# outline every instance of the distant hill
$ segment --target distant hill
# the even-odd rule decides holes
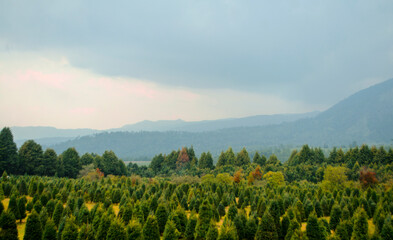
[[[137,157],[146,156],[150,157],[159,152],[165,153],[183,146],[193,145],[197,152],[209,150],[216,153],[231,146],[236,150],[244,146],[250,149],[257,149],[261,147],[276,146],[281,144],[296,145],[308,144],[316,146],[322,146],[326,145],[333,146],[348,145],[354,142],[373,144],[391,144],[393,136],[393,79],[392,79],[360,91],[314,117],[300,119],[296,121],[265,126],[243,127],[228,128],[219,130],[202,132],[181,132],[177,131],[163,132],[120,132],[102,133],[82,137],[52,146],[56,151],[61,152],[70,147],[75,147],[80,153],[89,152],[101,153],[107,149],[112,149],[121,157]]]
[[[313,112],[297,114],[285,114],[263,115],[259,115],[241,118],[233,118],[213,120],[197,121],[193,121],[189,122],[181,120],[172,120],[150,121],[147,120],[133,124],[126,125],[120,128],[115,129],[111,129],[108,131],[126,131],[130,132],[145,131],[181,131],[194,132],[211,131],[228,128],[241,127],[262,126],[274,124],[279,124],[285,122],[292,122],[301,119],[314,117],[319,114],[318,110]]]
[[[52,127],[11,127],[16,144],[20,146],[27,140],[32,139],[41,144],[46,146],[56,144],[79,137],[98,133],[109,132],[129,132],[152,131],[185,131],[189,132],[212,131],[225,128],[255,126],[262,126],[272,124],[278,124],[284,122],[288,122],[295,121],[299,119],[312,117],[316,116],[319,112],[309,112],[311,113],[293,114],[262,115],[240,118],[231,118],[225,119],[189,122],[181,120],[144,121],[133,124],[126,125],[120,128],[104,130],[88,129],[59,129]]]

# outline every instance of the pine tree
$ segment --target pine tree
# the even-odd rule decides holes
[[[45,226],[43,233],[43,240],[56,240],[57,238],[56,226],[54,222],[52,222],[54,221],[49,219],[46,223]]]
[[[126,232],[122,224],[119,220],[116,220],[112,221],[109,229],[108,232],[106,240],[125,240],[126,238]]]
[[[187,223],[185,234],[185,238],[188,240],[194,240],[195,229],[196,227],[197,222],[197,218],[196,218],[195,214],[191,214],[191,215]]]
[[[156,212],[157,224],[158,222],[159,230],[159,231],[161,235],[164,231],[166,223],[168,219],[168,213],[164,204],[163,205],[162,203],[158,205]]]
[[[121,218],[125,225],[127,225],[131,219],[132,217],[132,208],[131,204],[128,203],[126,204],[120,208],[120,210],[119,214]]]
[[[78,236],[78,240],[90,240],[95,239],[94,232],[92,226],[93,225],[87,224],[83,224],[81,228],[80,229]]]
[[[141,239],[142,235],[142,225],[136,220],[132,220],[128,226],[127,227],[127,235],[129,240],[134,240]]]
[[[207,200],[205,200],[202,204],[200,208],[198,219],[195,231],[195,239],[204,239],[208,230],[210,221],[212,219],[212,215],[211,208]]]
[[[18,205],[17,204],[17,200],[15,195],[12,195],[10,199],[8,207],[8,211],[12,212],[16,219],[19,220],[21,219],[21,215],[19,211]]]
[[[330,228],[331,230],[335,230],[340,221],[342,213],[341,209],[339,205],[335,204],[332,209],[330,216],[331,216],[330,221]]]
[[[355,217],[352,235],[351,240],[367,240],[368,238],[368,220],[367,222],[368,217],[367,214],[364,209],[360,209],[362,210],[358,211]]]
[[[171,215],[170,218],[175,224],[178,231],[182,234],[186,231],[187,221],[187,216],[184,210],[184,209],[179,206],[178,207]]]
[[[52,218],[56,226],[58,226],[60,222],[62,216],[63,210],[63,206],[59,201],[56,205],[53,215],[53,217]]]
[[[156,217],[153,215],[149,215],[147,218],[147,219],[142,231],[144,240],[160,240],[160,235],[159,228]]]
[[[67,218],[66,222],[65,223],[64,229],[62,232],[61,236],[61,240],[73,240],[77,239],[78,235],[78,228],[76,224],[75,223],[75,218],[71,217],[73,218]]]
[[[26,225],[24,237],[23,239],[26,240],[32,240],[41,239],[42,237],[42,231],[41,224],[40,222],[38,213],[34,210],[33,211],[28,217],[26,223]]]
[[[232,203],[230,207],[229,207],[227,215],[229,219],[233,221],[236,216],[238,213],[238,211],[235,205],[233,204]]]
[[[166,240],[177,240],[180,236],[181,235],[179,231],[177,229],[175,223],[171,220],[170,220],[166,222],[165,229],[163,233],[163,239]]]
[[[248,239],[254,239],[255,237],[256,232],[258,227],[257,219],[254,217],[250,217],[247,222],[246,224],[245,231],[245,238]]]
[[[107,238],[107,234],[109,229],[111,225],[111,219],[112,221],[111,215],[107,212],[103,214],[101,218],[99,227],[98,228],[96,239],[99,240],[104,240]]]
[[[325,239],[325,237],[320,226],[318,222],[318,220],[314,213],[310,215],[307,222],[306,230],[306,234],[308,238],[308,240],[318,240]]]
[[[274,224],[274,220],[272,216],[267,212],[263,215],[263,216],[258,227],[255,237],[256,240],[278,240],[278,233],[276,229],[276,225]]]
[[[219,233],[217,228],[215,224],[213,223],[211,223],[208,230],[206,237],[206,240],[216,240],[218,237]]]
[[[227,164],[226,159],[226,154],[222,151],[219,157],[218,161],[216,165],[216,167],[221,167],[226,165]]]
[[[391,216],[389,215],[385,220],[383,225],[382,230],[380,234],[382,240],[389,240],[393,239],[393,228],[391,220]]]
[[[1,214],[0,219],[0,226],[1,230],[0,231],[0,240],[18,240],[18,234],[17,227],[15,222],[16,220],[12,212],[7,211],[3,211]]]
[[[13,136],[11,131],[9,127],[5,127],[1,130],[0,135],[0,173],[3,173],[5,171],[16,174],[22,172],[18,172],[18,160],[17,147],[14,141],[13,140]]]
[[[218,238],[218,240],[237,240],[236,228],[234,226],[231,222],[232,221],[228,221],[221,226]]]

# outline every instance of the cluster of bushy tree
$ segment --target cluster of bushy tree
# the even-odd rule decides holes
[[[393,232],[393,224],[391,220],[393,212],[393,188],[386,189],[387,185],[375,185],[365,188],[359,184],[348,182],[328,188],[322,183],[301,182],[270,184],[260,186],[250,185],[243,179],[238,182],[222,173],[212,178],[207,176],[195,179],[185,176],[179,180],[158,178],[150,179],[136,176],[126,177],[106,177],[96,180],[51,177],[3,175],[0,181],[0,199],[9,198],[8,208],[0,202],[0,239],[17,239],[17,223],[27,216],[24,239],[168,239],[284,239],[387,239],[391,239]]]
[[[79,153],[73,148],[69,148],[59,155],[54,150],[49,148],[44,151],[41,145],[32,140],[26,141],[18,150],[13,140],[13,136],[10,129],[5,126],[0,133],[0,170],[1,172],[5,171],[11,174],[17,174],[21,175],[25,174],[29,175],[52,176],[76,178],[84,166],[93,164],[93,168],[99,168],[104,174],[123,175],[127,175],[127,169],[123,161],[117,158],[114,152],[106,150],[102,156],[87,153],[80,157]]]

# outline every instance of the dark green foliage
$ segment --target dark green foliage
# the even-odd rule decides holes
[[[42,230],[41,223],[39,219],[39,216],[36,211],[32,210],[34,211],[28,216],[26,223],[25,233],[24,236],[24,240],[32,240],[41,239],[42,235]]]
[[[128,224],[132,217],[132,208],[131,204],[127,203],[126,205],[122,206],[121,207],[119,212],[119,216],[126,225]]]
[[[68,218],[65,223],[64,229],[62,232],[61,236],[61,240],[73,240],[77,239],[78,235],[78,228],[76,224],[74,223],[74,219],[72,218]]]
[[[180,233],[177,229],[175,223],[171,220],[167,221],[167,222],[165,226],[165,229],[163,233],[163,239],[166,240],[176,240],[180,237]]]
[[[318,240],[325,239],[325,237],[321,228],[318,222],[318,221],[317,217],[313,214],[311,214],[308,219],[306,229],[306,234],[308,238],[308,240]]]
[[[382,230],[380,234],[382,240],[388,240],[393,239],[393,229],[391,216],[389,215],[385,220],[383,225]]]
[[[149,215],[147,218],[146,223],[144,224],[142,232],[144,240],[160,240],[160,235],[159,228],[156,217],[153,215]]]
[[[235,162],[234,162],[236,166],[244,166],[250,164],[250,158],[246,149],[244,148],[238,153],[237,154],[235,160]]]
[[[182,234],[186,231],[187,221],[187,216],[184,210],[180,207],[179,207],[171,214],[170,218],[175,224],[178,231]]]
[[[1,130],[0,135],[0,173],[2,173],[6,171],[10,173],[15,173],[13,174],[19,173],[18,168],[19,167],[18,160],[17,147],[14,141],[13,140],[13,136],[11,131],[9,127],[5,127]]]
[[[185,233],[185,238],[188,240],[192,240],[194,239],[194,235],[197,222],[197,219],[195,215],[193,213],[188,220]]]
[[[19,220],[21,219],[21,215],[19,211],[18,205],[17,204],[17,200],[15,195],[12,195],[10,199],[8,207],[8,211],[12,212],[16,219]]]
[[[81,228],[80,229],[78,236],[78,240],[90,240],[95,239],[94,236],[94,232],[92,226],[93,225],[87,224],[83,224]]]
[[[255,237],[256,240],[277,240],[279,236],[277,231],[276,226],[274,223],[274,219],[273,218],[269,213],[265,213],[262,218],[258,226],[258,228]]]
[[[214,168],[212,155],[211,154],[210,152],[204,153],[206,152],[203,152],[199,160],[199,166],[197,166],[201,169],[212,169]]]
[[[99,226],[97,232],[96,239],[99,240],[104,240],[106,239],[109,228],[110,228],[112,219],[110,214],[107,212],[102,215]]]
[[[207,233],[208,229],[210,225],[210,220],[212,219],[212,215],[211,208],[208,202],[208,201],[205,200],[202,204],[200,208],[197,224],[195,230],[195,239],[204,239]]]
[[[335,230],[340,221],[342,213],[340,206],[336,204],[336,205],[333,206],[330,216],[331,216],[329,224],[330,224],[330,228],[331,230]]]
[[[352,231],[352,225],[347,219],[346,221],[342,221],[336,228],[335,235],[336,235],[342,240],[349,240],[351,239]]]
[[[112,221],[109,229],[107,235],[107,240],[126,240],[126,232],[123,226],[120,221],[116,220]]]
[[[127,235],[129,240],[133,240],[142,239],[142,226],[138,221],[134,220],[133,219],[127,227],[127,231],[126,229]]]
[[[59,201],[56,205],[53,215],[53,217],[52,217],[55,224],[57,226],[59,225],[63,212],[63,206]]]
[[[62,166],[64,173],[64,177],[76,178],[79,172],[82,168],[78,152],[73,148],[68,148],[67,150],[62,153],[59,157],[61,161],[60,163]]]
[[[218,208],[218,212],[221,218],[222,217],[226,215],[224,214],[226,214],[224,205],[221,203],[219,203]]]
[[[54,222],[52,220],[48,220],[45,225],[44,232],[43,230],[43,235],[42,239],[45,240],[56,240],[57,238],[56,226]]]
[[[14,213],[12,213],[8,211],[3,211],[0,216],[0,229],[1,227],[0,234],[0,240],[18,240],[18,234],[17,227],[15,222],[16,220],[13,214]]]
[[[360,211],[358,211],[355,217],[352,235],[351,239],[354,240],[364,240],[368,239],[368,220],[367,222],[368,217],[366,211],[365,213],[364,209],[360,209]]]
[[[168,219],[168,213],[164,204],[159,204],[158,206],[155,214],[156,216],[160,234],[162,234],[164,232],[166,223]]]
[[[29,174],[29,175],[40,174],[43,168],[44,168],[43,161],[43,151],[41,145],[37,144],[36,142],[32,140],[28,140],[20,147],[19,152],[20,166],[20,170],[21,172]]]
[[[43,155],[42,165],[41,166],[38,171],[40,172],[37,174],[44,176],[54,176],[57,170],[58,163],[57,156],[56,152],[52,149],[48,148],[49,149],[46,149]]]
[[[237,207],[233,204],[231,205],[230,206],[228,210],[228,214],[227,212],[228,217],[230,220],[234,220],[234,219],[238,213]]]
[[[218,230],[215,224],[210,224],[210,226],[207,233],[206,238],[206,240],[215,240],[217,239],[219,234],[218,231]]]
[[[230,221],[227,222],[222,225],[224,226],[221,226],[218,238],[218,240],[237,240],[236,228],[233,225]]]
[[[250,217],[247,222],[246,225],[244,233],[246,239],[254,239],[258,226],[257,221],[257,219],[253,217]]]
[[[42,205],[40,200],[37,200],[34,205],[33,208],[37,213],[40,213],[42,208]]]

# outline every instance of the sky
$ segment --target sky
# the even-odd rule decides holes
[[[192,121],[267,114],[298,113],[324,110],[357,91],[393,77],[393,1],[388,0],[374,1],[280,1],[223,0],[111,1],[54,1],[40,0],[34,1],[0,0],[0,126],[52,126],[60,128],[86,128],[105,129],[118,127],[144,120],[161,120],[180,119]]]

